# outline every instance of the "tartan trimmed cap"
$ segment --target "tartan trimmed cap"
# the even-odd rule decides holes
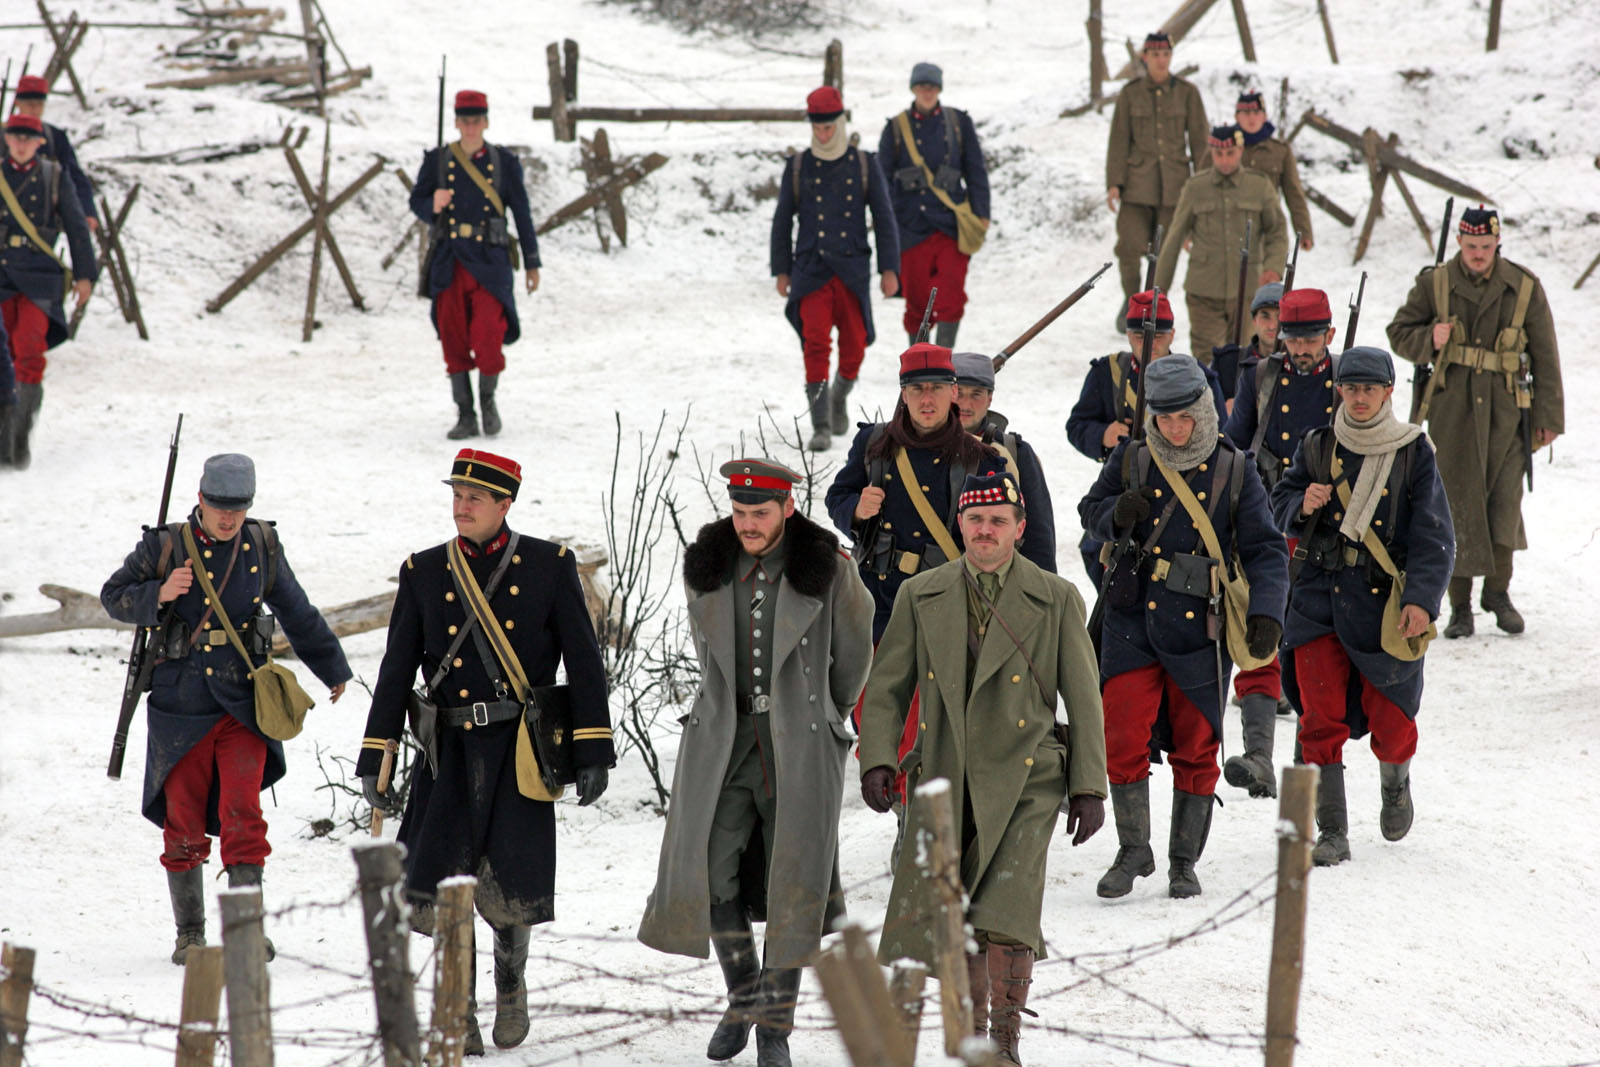
[[[225,510],[247,509],[252,503],[256,485],[256,476],[253,461],[244,454],[219,454],[210,457],[205,461],[199,487],[200,494],[210,506]]]
[[[1481,204],[1476,208],[1468,208],[1463,210],[1458,227],[1459,234],[1477,236],[1493,235],[1498,236],[1500,232],[1500,220],[1496,209],[1487,208]]]
[[[789,497],[794,484],[806,481],[804,475],[772,460],[762,457],[750,457],[731,460],[721,465],[718,473],[728,480],[728,491],[731,499],[739,503],[755,505]]]
[[[1204,373],[1193,356],[1185,354],[1171,354],[1154,362],[1143,372],[1146,408],[1156,414],[1171,414],[1187,410],[1207,394],[1208,386]]]
[[[1283,296],[1279,309],[1279,335],[1286,337],[1314,337],[1325,333],[1332,325],[1332,315],[1330,303],[1325,292],[1319,289],[1307,288],[1298,288]]]
[[[913,345],[903,352],[900,360],[899,383],[902,387],[921,382],[932,382],[954,384],[957,379],[952,360],[952,354],[949,348],[930,343],[924,342]]]
[[[806,98],[806,106],[808,121],[815,123],[827,123],[836,120],[844,111],[842,95],[836,87],[824,86],[812,91]]]
[[[1025,502],[1014,478],[1008,470],[1002,470],[992,474],[975,474],[967,476],[958,499],[957,508],[958,515],[972,507],[1010,504],[1025,507]]]
[[[1145,319],[1150,312],[1154,292],[1149,290],[1135,294],[1130,297],[1125,316],[1127,330],[1132,333],[1142,330]],[[1166,293],[1162,292],[1155,310],[1155,325],[1157,332],[1167,332],[1172,330],[1174,326],[1173,312]]]
[[[43,77],[36,75],[23,75],[17,84],[15,96],[15,100],[43,100],[49,95],[49,85]]]
[[[1218,148],[1237,146],[1242,146],[1244,138],[1242,130],[1235,124],[1229,124],[1212,127],[1208,139],[1208,143],[1211,147]]]
[[[450,477],[444,480],[444,484],[455,484],[475,486],[512,499],[516,498],[522,477],[520,464],[507,458],[473,448],[462,448],[455,458]]]
[[[454,111],[457,116],[473,116],[486,114],[488,109],[487,95],[482,92],[468,89],[457,91],[454,100]]]
[[[1391,386],[1395,384],[1394,358],[1387,351],[1373,346],[1356,346],[1343,351],[1334,362],[1333,375],[1335,384],[1372,384]]]
[[[1258,90],[1240,92],[1236,102],[1236,112],[1261,112],[1265,111],[1262,95]]]
[[[37,117],[14,112],[5,121],[4,132],[11,135],[24,136],[44,137],[42,120]]]

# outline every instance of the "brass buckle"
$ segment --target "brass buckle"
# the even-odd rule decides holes
[[[458,225],[456,236],[463,238],[467,238],[472,236],[472,225],[469,223],[462,223]]]

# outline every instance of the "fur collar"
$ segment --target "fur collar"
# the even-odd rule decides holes
[[[802,595],[821,598],[827,593],[841,559],[837,537],[797,512],[786,521],[784,574],[793,588]],[[713,592],[731,579],[733,566],[741,551],[730,517],[704,525],[684,553],[683,576],[692,591],[703,594]]]

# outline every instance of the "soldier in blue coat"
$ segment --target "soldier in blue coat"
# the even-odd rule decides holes
[[[1336,331],[1326,293],[1318,289],[1300,288],[1282,296],[1278,332],[1287,351],[1258,357],[1239,377],[1241,390],[1224,425],[1224,432],[1237,448],[1252,453],[1264,484],[1270,490],[1282,477],[1306,431],[1330,423],[1336,403],[1330,345]],[[1275,797],[1277,793],[1272,757],[1277,714],[1287,714],[1293,709],[1282,696],[1280,663],[1276,662],[1237,674],[1235,681],[1243,728],[1244,752],[1226,760],[1223,773],[1230,784],[1247,789],[1253,797]],[[1297,542],[1290,537],[1287,549],[1292,553]]]
[[[1241,374],[1253,374],[1253,368],[1262,355],[1276,352],[1280,306],[1285,288],[1279,281],[1259,286],[1251,300],[1251,323],[1256,331],[1247,343],[1241,347],[1230,343],[1212,349],[1212,367],[1216,370],[1227,401],[1227,411],[1231,414]]]
[[[502,639],[532,688],[555,685],[558,667],[566,670],[572,716],[571,748],[580,805],[600,798],[616,760],[602,657],[572,554],[567,547],[512,531],[505,519],[522,481],[519,463],[470,447],[457,453],[449,479],[456,538],[408,557],[399,572],[399,585],[356,771],[373,806],[400,814],[392,794],[376,788],[385,744],[400,737],[408,722],[408,703],[421,673],[433,713],[410,719],[411,730],[429,750],[415,766],[397,839],[407,847],[405,887],[414,907],[413,929],[432,936],[434,897],[440,880],[466,874],[479,879],[473,902],[494,932],[495,1044],[504,1049],[520,1044],[529,1030],[525,970],[531,925],[553,920],[556,855],[554,799],[545,789],[523,787],[537,778],[528,741],[519,742],[524,710],[520,688],[501,660]],[[486,601],[499,637],[487,640],[468,601],[470,588],[448,561],[456,550]],[[475,967],[467,1050],[481,1055],[484,1046],[476,1019]]]
[[[1104,614],[1100,656],[1110,786],[1121,848],[1096,890],[1102,898],[1127,895],[1135,879],[1155,871],[1150,839],[1149,763],[1168,750],[1174,784],[1169,850],[1169,895],[1188,898],[1202,892],[1194,869],[1208,836],[1217,778],[1223,694],[1231,662],[1226,643],[1208,620],[1216,560],[1190,508],[1203,510],[1223,559],[1237,559],[1251,587],[1246,638],[1251,654],[1265,659],[1278,647],[1287,590],[1287,549],[1273,524],[1264,487],[1248,468],[1249,458],[1218,434],[1218,418],[1207,380],[1191,356],[1173,355],[1152,364],[1147,373],[1145,440],[1121,442],[1078,507],[1085,527],[1100,541],[1124,541],[1102,591]],[[1179,484],[1195,499],[1186,502]]]
[[[996,380],[993,358],[977,353],[953,353],[952,360],[957,386],[957,402],[963,429],[1001,451],[1006,468],[1011,471],[1027,504],[1029,517],[1025,532],[1018,544],[1019,552],[1046,571],[1056,574],[1056,540],[1053,507],[1047,482],[1036,452],[1018,433],[1010,430],[1007,417],[991,408]]]
[[[206,944],[203,865],[211,853],[209,835],[218,837],[230,886],[260,886],[265,859],[271,851],[258,795],[285,775],[283,742],[266,737],[258,723],[250,672],[265,663],[276,628],[280,627],[300,661],[330,689],[330,701],[338,702],[352,673],[336,637],[298,583],[271,523],[246,517],[255,493],[255,468],[248,456],[222,453],[205,461],[196,506],[187,521],[145,531],[139,544],[101,588],[101,603],[111,618],[158,630],[149,652],[156,657],[147,707],[148,737],[142,812],[164,831],[160,862],[167,872],[177,932],[173,963],[184,964],[190,946]],[[220,618],[224,614],[250,654],[249,665],[230,640]],[[213,606],[197,580],[196,568],[202,568],[222,603]]]
[[[40,118],[43,127],[44,143],[39,150],[39,155],[59,162],[77,194],[88,227],[93,233],[99,225],[93,187],[79,162],[70,138],[66,131],[43,120],[50,85],[41,76],[25,75],[18,81],[14,110],[19,114]]]
[[[872,256],[866,215],[870,209],[882,295],[891,297],[898,289],[900,251],[887,184],[874,155],[848,143],[841,93],[825,85],[807,96],[807,112],[811,127],[811,146],[789,159],[779,180],[770,244],[770,265],[778,294],[786,298],[786,315],[801,339],[805,370],[805,387],[813,432],[806,447],[818,451],[828,449],[833,435],[849,432],[848,395],[853,388],[867,347],[875,340],[869,290]],[[839,342],[838,370],[830,389],[828,374],[832,331],[837,327]]]
[[[1319,865],[1333,865],[1350,858],[1342,751],[1346,741],[1371,732],[1371,749],[1380,762],[1381,797],[1380,828],[1387,841],[1405,837],[1413,817],[1408,768],[1419,739],[1415,723],[1423,688],[1423,634],[1430,634],[1455,563],[1454,527],[1432,446],[1419,427],[1399,421],[1392,413],[1394,370],[1392,356],[1378,347],[1353,347],[1341,354],[1335,371],[1341,402],[1330,427],[1313,430],[1304,438],[1287,473],[1272,490],[1272,506],[1280,529],[1300,541],[1295,553],[1296,574],[1284,634],[1284,684],[1301,713],[1300,736],[1305,762],[1321,767],[1317,805],[1318,838],[1312,858]],[[1386,619],[1394,579],[1386,562],[1403,577],[1399,611]]]
[[[1144,321],[1151,311],[1153,293],[1147,290],[1131,297],[1124,314],[1129,350],[1092,359],[1077,401],[1065,424],[1070,444],[1089,458],[1103,462],[1129,433],[1134,422]],[[1150,361],[1161,359],[1170,353],[1174,335],[1174,320],[1167,294],[1163,293],[1155,310],[1155,330]],[[1079,546],[1086,572],[1097,589],[1104,571],[1099,559],[1102,544],[1086,531]],[[1220,417],[1226,409],[1221,385],[1211,367],[1201,364]]]
[[[890,182],[901,251],[901,283],[905,304],[902,325],[913,344],[931,289],[938,288],[933,318],[936,344],[953,348],[967,300],[965,282],[971,256],[959,248],[955,206],[964,202],[975,216],[986,223],[992,218],[986,165],[973,122],[966,112],[941,104],[942,69],[931,62],[917,62],[910,76],[913,105],[887,121],[880,137],[879,159]],[[913,145],[921,162],[911,158]]]
[[[11,464],[24,469],[31,463],[30,433],[42,403],[42,382],[47,363],[45,352],[67,339],[68,323],[64,308],[64,266],[53,249],[59,234],[66,233],[74,278],[73,290],[79,304],[88,299],[98,270],[89,232],[78,199],[59,162],[38,156],[44,140],[43,125],[38,117],[16,113],[5,120],[5,154],[0,173],[4,196],[0,196],[0,320],[9,335],[9,350],[19,388],[10,423],[9,455]]]
[[[446,436],[454,441],[479,435],[469,371],[476,368],[485,435],[495,436],[503,426],[495,400],[496,383],[506,364],[503,349],[521,337],[514,292],[517,251],[508,230],[508,214],[515,219],[528,294],[538,289],[540,258],[520,162],[514,152],[483,140],[488,124],[487,95],[471,89],[456,93],[454,108],[459,141],[426,152],[410,196],[411,211],[432,227],[425,286],[459,418]]]

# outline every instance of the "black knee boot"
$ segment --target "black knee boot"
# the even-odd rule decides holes
[[[37,415],[42,405],[42,384],[31,383],[18,385],[18,401],[13,410],[12,425],[11,462],[18,470],[28,468],[31,462],[30,435]]]
[[[757,1027],[757,1067],[791,1067],[792,1062],[788,1046],[789,1035],[792,1031],[801,972],[799,968],[763,969],[760,979],[762,1003],[760,1020]]]
[[[1227,759],[1223,769],[1224,777],[1230,785],[1247,789],[1251,797],[1277,797],[1277,790],[1272,756],[1274,745],[1278,702],[1266,694],[1250,693],[1241,698],[1241,715],[1245,753]]]
[[[1174,788],[1169,845],[1169,896],[1176,898],[1187,898],[1201,895],[1202,889],[1196,873],[1196,864],[1201,856],[1208,837],[1215,800],[1213,796],[1190,793]]]
[[[712,940],[728,991],[729,1003],[708,1044],[706,1058],[716,1061],[730,1060],[746,1047],[751,1029],[757,1020],[761,971],[748,919],[743,903],[737,902],[712,904],[710,910]]]
[[[450,374],[450,381],[453,399],[458,409],[458,422],[446,433],[449,440],[459,440],[477,436],[479,432],[469,371]]]
[[[502,422],[495,401],[495,394],[499,375],[479,374],[479,395],[483,434],[494,437],[502,430]]]
[[[1097,884],[1097,895],[1103,898],[1119,898],[1131,892],[1134,879],[1152,874],[1155,868],[1153,853],[1149,843],[1151,828],[1149,797],[1149,778],[1134,783],[1109,785],[1120,848],[1113,863]]]
[[[525,972],[531,929],[526,925],[519,925],[504,929],[494,929],[494,972],[496,992],[496,1014],[492,1032],[493,1044],[502,1049],[516,1047],[526,1038],[529,1026]]]
[[[205,922],[203,866],[197,866],[186,871],[178,872],[167,871],[167,876],[176,930],[175,946],[171,956],[172,963],[182,966],[186,963],[189,947],[205,946]],[[8,358],[1,352],[0,358]]]

